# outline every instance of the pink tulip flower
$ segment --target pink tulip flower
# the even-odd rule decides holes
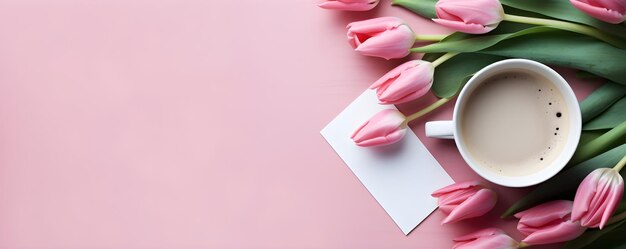
[[[441,25],[461,32],[473,34],[483,34],[495,29],[504,17],[504,11],[501,3],[497,0],[439,0],[436,4],[436,13],[438,18],[432,20]]]
[[[616,209],[622,198],[624,190],[624,182],[622,177],[617,170],[606,168],[600,168],[591,172],[580,184],[576,193],[573,205],[572,216],[572,221],[580,221],[581,225],[594,228],[598,226],[601,230]]]
[[[409,26],[401,19],[394,17],[381,17],[372,19],[350,23],[347,27],[348,29],[347,35],[349,43],[355,50],[363,55],[385,58],[385,59],[400,58],[407,56],[410,52],[410,49],[414,44],[416,36]]]
[[[443,212],[448,215],[442,222],[442,224],[451,223],[470,218],[484,215],[494,207],[497,200],[497,196],[495,192],[480,185],[479,182],[473,181],[468,182],[462,182],[453,184],[437,190],[431,194],[434,197],[438,198],[439,209]]]
[[[519,243],[499,229],[491,228],[481,230],[454,239],[455,244],[452,249],[518,249]]]
[[[623,22],[626,18],[626,0],[570,0],[571,4],[576,8],[590,16],[605,22],[616,24]]]
[[[571,220],[571,215],[573,202],[568,200],[558,200],[545,203],[515,214],[516,218],[520,219],[517,228],[521,233],[527,236],[522,242],[531,245],[548,244],[568,241],[576,238],[582,234],[587,228],[582,226],[578,221],[575,222]]]
[[[430,89],[433,83],[434,67],[430,62],[419,60],[413,60],[402,64],[387,73],[375,82],[370,88],[376,90],[379,101],[382,104],[399,104],[414,100],[426,94]]]
[[[324,2],[317,5],[320,7],[326,9],[340,10],[351,11],[365,11],[373,9],[379,2],[379,0],[327,0]]]
[[[394,143],[402,139],[406,133],[407,126],[405,122],[406,117],[396,109],[386,109],[378,113],[359,127],[353,134],[351,137],[358,146],[367,147],[387,145]]]

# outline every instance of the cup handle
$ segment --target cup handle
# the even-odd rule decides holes
[[[449,120],[445,121],[434,121],[426,122],[425,127],[425,132],[427,137],[446,139],[454,139],[454,125],[453,121]]]

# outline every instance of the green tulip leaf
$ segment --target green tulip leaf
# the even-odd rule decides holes
[[[429,61],[431,62],[435,60],[444,54],[445,53],[428,53],[423,55],[422,60]]]
[[[391,5],[396,5],[401,6],[417,14],[426,18],[436,18],[435,5],[438,0],[393,0]]]
[[[488,56],[477,54],[459,54],[437,67],[434,74],[434,79],[432,89],[436,96],[443,98],[451,97],[454,96],[471,77],[475,73],[486,66],[505,58],[497,56]]]
[[[492,46],[504,40],[513,38],[529,34],[545,32],[556,31],[556,29],[549,27],[539,26],[525,29],[516,32],[510,33],[492,35],[474,36],[470,36],[465,39],[457,39],[449,41],[443,40],[440,42],[420,47],[412,48],[411,51],[414,52],[430,53],[437,52],[437,53],[444,52],[475,52]]]
[[[556,198],[562,195],[574,193],[583,179],[592,171],[598,168],[609,167],[613,167],[621,159],[626,155],[626,144],[623,144],[591,159],[574,166],[558,174],[547,181],[539,185],[533,190],[519,200],[503,213],[503,218],[512,216],[514,214],[532,207],[536,205]],[[619,173],[623,175],[626,174],[626,170]]]
[[[625,121],[626,121],[626,97],[623,97],[605,111],[598,116],[587,123],[583,126],[583,130],[588,130],[609,129],[613,128]]]
[[[602,135],[608,131],[609,130],[591,130],[587,131],[583,130],[580,137],[579,146],[586,144]]]
[[[500,0],[501,3],[507,6],[526,11],[537,13],[548,17],[584,24],[591,26],[611,34],[624,38],[626,38],[626,26],[611,24],[593,18],[575,8],[569,1],[565,0]],[[419,2],[427,2],[429,1],[419,0]],[[508,14],[514,14],[512,13],[507,13]]]
[[[580,107],[582,115],[582,119],[583,123],[586,123],[593,119],[602,113],[619,100],[626,95],[626,86],[614,83],[608,82],[593,92],[584,100],[580,103]],[[592,129],[587,129],[583,128],[586,130],[590,130]],[[612,128],[613,126],[606,128]],[[600,127],[595,129],[601,129]]]
[[[548,36],[548,32],[531,33],[516,37],[516,39],[506,39],[491,47],[475,52],[480,53],[507,57],[522,58],[539,61],[544,63],[584,70],[621,84],[626,84],[626,63],[623,62],[626,57],[626,50],[622,50],[600,41],[593,38],[566,31],[550,31]]]
[[[523,58],[539,61],[548,64],[552,64],[584,70],[619,83],[626,85],[626,63],[623,63],[623,58],[626,58],[626,50],[619,49],[595,39],[577,34],[548,27],[531,27],[514,33],[477,36],[470,36],[465,39],[452,39],[411,49],[415,52],[433,53],[452,52],[472,52],[502,56],[506,57]]]
[[[598,229],[589,229],[583,234],[577,238],[566,243],[563,249],[581,249],[586,247],[590,245],[596,241],[601,237],[610,233],[617,228],[623,226],[626,220],[622,220],[622,221],[612,224],[603,228],[602,230]]]
[[[577,71],[576,71],[575,75],[577,78],[584,79],[600,79],[602,78],[598,76],[585,71],[579,71],[581,70]]]
[[[626,249],[626,245],[622,237],[621,239],[617,238],[619,239],[618,242],[614,242],[608,241],[610,242],[601,241],[601,243],[595,243],[587,247],[586,249]],[[616,244],[609,247],[608,247],[605,245],[603,245],[608,243],[611,243]]]
[[[578,147],[569,162],[569,164],[574,165],[589,159],[619,145],[623,144],[626,139],[626,121],[625,121],[595,139],[590,141],[585,144],[579,144]]]

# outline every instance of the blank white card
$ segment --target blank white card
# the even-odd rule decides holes
[[[379,111],[385,109],[396,108],[392,105],[379,105],[374,90],[367,90],[354,101],[321,131],[322,135],[399,227],[407,235],[429,215],[437,206],[436,199],[430,196],[433,191],[442,187],[453,183],[453,181],[413,132],[409,130],[403,140],[395,144],[381,147],[367,148],[356,146],[349,137],[355,129]]]

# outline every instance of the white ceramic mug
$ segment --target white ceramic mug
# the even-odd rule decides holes
[[[454,139],[457,146],[462,156],[469,166],[477,173],[484,178],[494,183],[505,186],[514,187],[522,187],[534,185],[542,182],[550,178],[559,172],[567,163],[571,158],[578,144],[581,132],[582,121],[578,102],[574,93],[566,81],[555,71],[543,64],[534,61],[523,59],[506,59],[492,64],[482,69],[473,76],[462,89],[459,95],[453,111],[453,120],[449,121],[432,121],[426,123],[426,137]],[[494,75],[505,72],[517,70],[527,70],[538,74],[544,77],[554,84],[556,90],[560,91],[563,97],[564,102],[570,116],[569,121],[569,132],[566,136],[566,140],[563,149],[558,157],[550,164],[541,170],[529,175],[519,176],[509,176],[498,174],[480,166],[468,151],[467,146],[462,135],[459,122],[468,99],[469,95],[488,78]]]

